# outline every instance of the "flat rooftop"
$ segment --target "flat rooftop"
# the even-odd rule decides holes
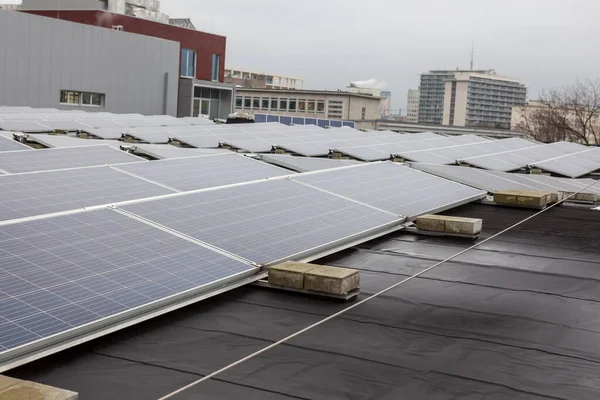
[[[597,399],[600,387],[600,320],[598,316],[600,255],[600,211],[591,210],[591,206],[567,206],[554,208],[470,252],[355,309],[175,397],[179,399],[385,399]],[[135,399],[158,398],[239,359],[348,306],[344,304],[250,286],[246,286],[10,371],[6,374],[78,392],[82,399],[128,398]],[[402,231],[325,258],[317,262],[361,269],[361,298],[371,295],[473,244],[465,239],[418,236]],[[535,213],[531,210],[471,204],[445,212],[450,215],[483,218],[484,224],[481,240]]]

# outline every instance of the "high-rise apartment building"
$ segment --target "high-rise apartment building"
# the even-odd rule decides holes
[[[496,75],[493,71],[489,73],[463,72],[456,73],[454,77],[445,83],[444,107],[443,112],[443,125],[458,126],[485,127],[504,129],[510,129],[511,125],[512,108],[516,105],[525,103],[527,91],[525,86],[515,79]]]
[[[418,121],[420,123],[426,124],[441,125],[443,120],[444,99],[446,84],[447,81],[453,79],[457,73],[467,72],[490,73],[493,71],[481,70],[477,71],[465,70],[433,70],[428,72],[421,74],[420,87],[420,93]]]
[[[408,93],[407,102],[407,111],[406,120],[407,122],[418,123],[419,121],[419,108],[420,94],[420,90],[409,89]]]

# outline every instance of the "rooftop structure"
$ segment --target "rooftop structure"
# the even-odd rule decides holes
[[[520,139],[496,140],[470,135],[448,137],[434,133],[406,134],[266,123],[215,124],[205,119],[0,107],[0,373],[80,393],[81,398],[160,398],[181,389],[180,397],[216,399],[293,397],[309,399],[348,397],[459,397],[474,393],[502,398],[595,398],[595,352],[600,343],[593,304],[598,296],[594,281],[598,267],[597,232],[600,191],[594,173],[600,170],[599,150],[571,143],[544,145]],[[266,289],[262,281],[271,267],[287,261],[356,268],[361,273],[359,303],[332,302],[298,293]],[[297,336],[250,358],[210,380],[184,390],[187,385],[292,334]],[[390,152],[396,162],[354,162],[346,155],[357,149]],[[490,157],[476,168],[455,166],[468,152],[473,158]],[[493,160],[527,164],[519,173],[504,172]],[[98,120],[121,133],[100,141]],[[585,180],[564,178],[575,167],[588,170]],[[419,225],[425,215],[432,224],[442,221],[444,232]],[[402,163],[416,154],[429,158],[428,163]],[[246,153],[265,144],[264,156]],[[459,223],[472,224],[473,234],[465,234]],[[8,129],[36,130],[30,135]],[[43,139],[48,132],[63,140]]]
[[[263,113],[296,117],[323,118],[337,120],[366,120],[379,119],[381,115],[381,98],[368,94],[339,91],[309,90],[256,89],[238,88],[236,92],[235,110],[252,114],[259,112]]]
[[[290,89],[303,90],[303,79],[301,78],[279,75],[275,74],[230,68],[225,68],[225,82],[233,84],[241,87],[248,88],[275,89],[281,89],[288,90]]]

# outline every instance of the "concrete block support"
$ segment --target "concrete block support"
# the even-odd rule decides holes
[[[494,202],[500,204],[517,206],[528,207],[544,207],[551,203],[553,199],[552,193],[550,192],[526,190],[506,190],[504,191],[499,191],[494,193]]]
[[[476,235],[480,233],[482,229],[482,220],[473,218],[456,217],[441,215],[425,215],[418,217],[416,221],[417,227],[420,231],[465,235]]]
[[[303,289],[304,287],[305,273],[318,267],[318,265],[313,264],[301,263],[290,261],[288,261],[269,268],[268,275],[268,281],[271,285],[287,287],[299,289]]]
[[[304,289],[313,291],[340,295],[345,294],[359,287],[360,279],[358,270],[343,268],[324,266],[320,266],[305,273],[305,282]]]
[[[4,376],[0,376],[0,399],[5,400],[18,400],[22,399],[33,400],[78,400],[78,395],[77,393],[48,386],[28,381],[24,381]]]

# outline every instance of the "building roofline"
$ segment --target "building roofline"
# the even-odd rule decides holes
[[[285,93],[304,94],[337,95],[359,97],[371,99],[382,99],[382,96],[374,96],[369,94],[348,92],[339,90],[316,90],[294,89],[278,89],[246,88],[237,88],[236,91],[241,92],[241,91],[256,92],[258,93],[263,92],[272,92]]]
[[[225,67],[225,71],[235,71],[246,72],[255,74],[260,75],[273,76],[285,78],[290,79],[300,80],[304,81],[304,78],[293,76],[279,74],[275,74],[266,72],[259,72],[254,70],[248,69],[233,68],[229,67]]]

